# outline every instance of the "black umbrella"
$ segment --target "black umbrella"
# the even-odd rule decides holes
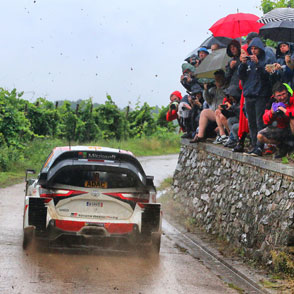
[[[210,49],[212,44],[218,44],[220,48],[226,48],[227,46],[233,39],[225,37],[214,37],[212,34],[211,36],[207,38],[204,42],[201,43],[201,45],[188,54],[186,58],[185,57],[185,61],[188,61],[191,56],[194,55],[198,55],[198,50],[203,47]]]
[[[210,49],[212,44],[218,44],[219,46],[219,48],[226,48],[227,46],[232,40],[231,38],[223,37],[215,37],[212,35],[204,41],[200,46],[201,47],[205,47],[209,49]]]
[[[267,38],[277,42],[281,41],[284,42],[294,42],[294,21],[291,21],[285,20],[283,21],[276,21],[267,23],[267,24],[260,28],[259,33],[260,36],[267,39]]]

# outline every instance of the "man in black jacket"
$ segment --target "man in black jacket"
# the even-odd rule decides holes
[[[264,45],[260,38],[256,37],[250,43],[247,50],[250,56],[241,55],[241,63],[238,68],[238,74],[243,86],[243,92],[245,99],[245,105],[249,126],[249,130],[251,139],[252,147],[248,154],[255,156],[261,156],[262,154],[263,144],[257,141],[257,134],[264,126],[262,117],[266,107],[266,103],[271,94],[271,88],[269,78],[269,73],[265,70],[265,66],[267,63],[267,57]]]

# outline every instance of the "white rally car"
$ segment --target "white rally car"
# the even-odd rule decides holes
[[[53,150],[43,166],[37,179],[26,179],[26,187],[23,226],[23,246],[25,250],[33,238],[46,240],[52,243],[58,241],[71,240],[84,245],[90,242],[100,245],[111,246],[115,243],[133,245],[138,248],[149,248],[156,252],[160,251],[161,229],[161,205],[156,203],[156,193],[152,176],[146,176],[141,165],[131,152],[103,147],[74,146],[70,147],[58,147]],[[33,169],[26,172],[33,173]]]

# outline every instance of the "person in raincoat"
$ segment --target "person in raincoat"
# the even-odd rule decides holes
[[[233,40],[228,44],[227,49],[227,55],[231,58],[226,67],[226,72],[225,76],[228,84],[230,85],[228,86],[234,86],[232,85],[238,86],[239,84],[239,78],[237,72],[238,67],[241,63],[240,59],[241,49],[240,44],[237,40]]]
[[[277,82],[273,88],[273,95],[276,101],[272,103],[271,108],[265,111],[263,118],[266,127],[259,132],[257,137],[259,142],[271,144],[276,144],[278,148],[275,158],[280,158],[285,157],[287,153],[289,148],[285,143],[286,139],[290,137],[294,132],[294,100],[293,91],[288,84],[279,82]]]
[[[239,78],[242,82],[243,90],[243,94],[245,98],[245,105],[249,126],[252,148],[248,153],[249,155],[258,156],[262,156],[263,147],[263,143],[257,141],[257,132],[264,128],[264,125],[262,117],[265,110],[267,101],[271,95],[271,86],[269,78],[269,74],[265,69],[267,58],[265,51],[265,46],[260,38],[256,37],[250,43],[247,49],[249,56],[242,56],[241,63],[238,68],[238,74]]]

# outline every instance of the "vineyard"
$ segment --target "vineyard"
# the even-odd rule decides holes
[[[39,98],[33,103],[22,98],[22,93],[18,93],[15,89],[10,92],[0,87],[0,171],[4,172],[11,170],[11,165],[27,160],[32,154],[32,143],[45,144],[44,142],[52,142],[57,140],[61,140],[67,144],[85,144],[91,142],[125,141],[139,138],[148,139],[156,137],[167,141],[176,138],[170,134],[175,133],[175,125],[165,120],[165,115],[167,110],[164,106],[155,113],[155,107],[151,107],[146,103],[140,106],[138,102],[133,109],[129,106],[121,110],[115,103],[110,96],[107,96],[104,104],[97,105],[93,105],[91,98],[80,102],[74,106],[71,102],[67,101],[53,103],[43,98]]]

